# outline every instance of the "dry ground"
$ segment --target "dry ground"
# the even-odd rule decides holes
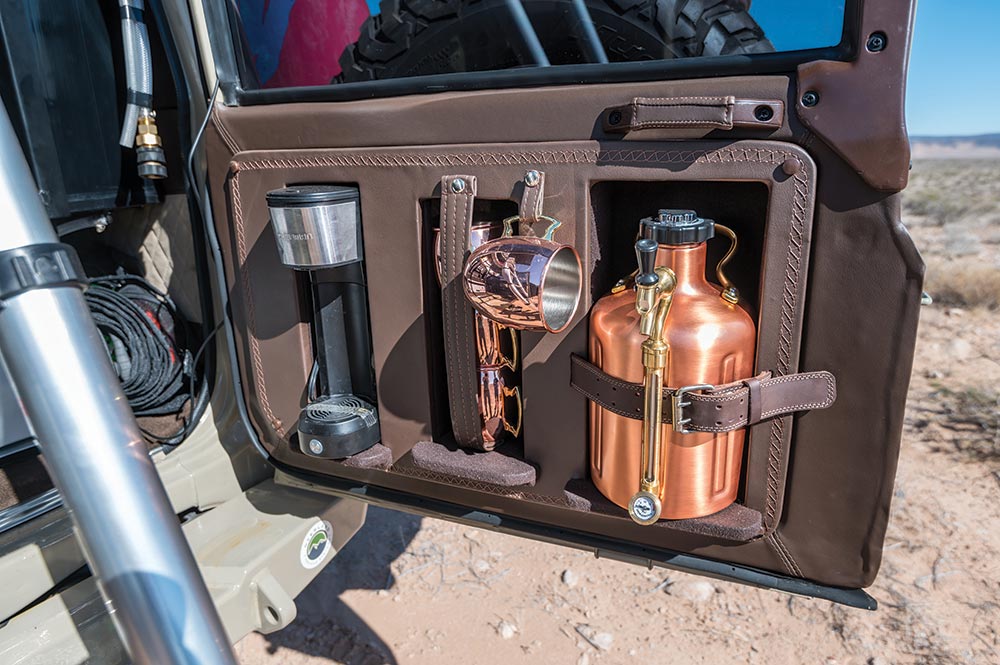
[[[871,613],[661,570],[650,571],[557,547],[373,508],[365,528],[299,599],[300,617],[290,628],[269,636],[251,635],[237,646],[241,661],[248,664],[511,663],[754,663],[779,664],[1000,663],[1000,431],[998,427],[1000,366],[1000,162],[932,161],[916,163],[906,201],[905,220],[930,267],[926,289],[937,297],[934,305],[923,310],[903,446],[882,572],[870,592],[881,601],[880,611]]]

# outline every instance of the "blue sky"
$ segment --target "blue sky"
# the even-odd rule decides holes
[[[964,135],[1000,132],[1000,0],[919,0],[911,56],[907,94],[907,121],[911,135]],[[750,11],[777,48],[784,50],[830,45],[839,42],[843,0],[753,0]]]
[[[956,135],[1000,133],[1000,0],[919,0],[907,91],[907,121],[911,135]]]
[[[970,135],[1000,132],[1000,0],[918,0],[907,89],[907,130],[913,135]],[[787,50],[833,45],[839,42],[844,8],[844,0],[752,0],[751,13],[778,49]]]

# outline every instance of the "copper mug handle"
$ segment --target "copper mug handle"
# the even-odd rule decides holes
[[[508,358],[501,353],[499,355],[501,362],[511,370],[516,372],[519,355],[518,337],[514,330],[510,328],[501,328],[506,330],[510,335],[512,347],[512,357]]]
[[[523,411],[522,400],[519,387],[515,386],[512,388],[503,387],[503,393],[505,397],[515,397],[518,410],[517,425],[512,428],[506,417],[506,412],[504,415],[503,422],[505,430],[512,434],[515,438],[520,435],[523,417]]]
[[[519,346],[517,334],[511,329],[501,325],[477,313],[475,315],[478,364],[482,367],[499,365],[508,367],[511,371],[516,371],[519,357]],[[500,335],[503,331],[507,331],[511,340],[511,353],[510,357],[504,354],[500,343]]]
[[[554,233],[562,224],[559,220],[542,214],[539,219],[543,220],[549,224],[544,234],[540,238],[547,241],[552,241]],[[515,215],[507,218],[503,220],[503,232],[502,237],[508,238],[514,236],[513,229],[513,223],[520,220],[523,223],[519,216]]]

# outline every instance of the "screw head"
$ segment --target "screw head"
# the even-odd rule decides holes
[[[804,107],[813,107],[817,105],[820,101],[820,97],[818,93],[810,90],[806,92],[802,95],[801,102]]]
[[[466,182],[460,178],[455,178],[451,183],[451,188],[454,193],[460,193],[464,191],[466,187]]]
[[[761,122],[766,122],[772,119],[774,115],[774,112],[771,106],[765,105],[760,105],[754,109],[754,117]]]
[[[887,35],[883,32],[879,31],[871,34],[866,43],[866,49],[870,52],[876,53],[885,49],[887,45]]]
[[[622,120],[622,112],[619,110],[614,110],[609,114],[608,119],[608,123],[613,126],[618,125]]]
[[[311,439],[308,444],[309,449],[311,453],[315,455],[319,455],[323,453],[324,447],[322,443],[317,439]]]
[[[526,173],[524,178],[525,184],[531,187],[537,186],[540,181],[540,173],[536,170],[531,170]]]

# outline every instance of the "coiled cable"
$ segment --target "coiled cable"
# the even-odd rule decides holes
[[[185,327],[172,300],[141,277],[121,273],[91,279],[85,297],[95,322],[106,341],[110,359],[122,383],[122,388],[135,416],[167,415],[179,412],[190,396],[190,386],[194,380],[194,360],[185,346]]]

